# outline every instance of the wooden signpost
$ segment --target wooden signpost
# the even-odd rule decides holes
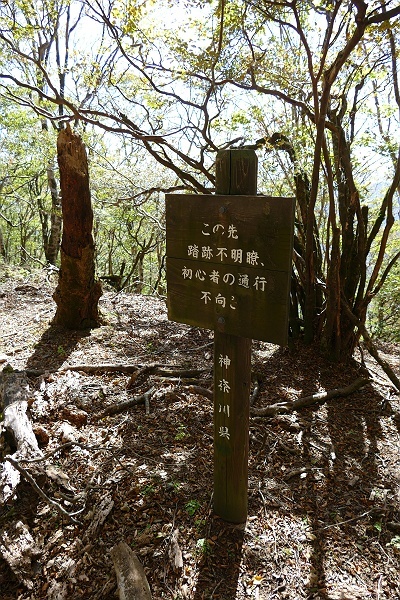
[[[251,377],[251,338],[286,346],[288,333],[288,314],[294,219],[294,198],[257,196],[257,156],[253,150],[236,149],[218,152],[216,164],[216,195],[166,194],[167,262],[168,316],[172,320],[214,330],[214,511],[226,521],[240,523],[247,519],[249,405]]]

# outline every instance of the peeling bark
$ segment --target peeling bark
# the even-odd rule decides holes
[[[62,224],[61,207],[61,201],[58,192],[56,179],[53,164],[49,163],[47,170],[47,179],[52,201],[50,221],[50,231],[45,246],[45,256],[49,264],[55,265],[56,263],[59,250]]]
[[[35,585],[32,580],[33,572],[33,563],[40,557],[41,551],[29,531],[28,527],[19,520],[7,531],[0,531],[0,552],[4,560],[7,562],[19,581],[31,591]]]

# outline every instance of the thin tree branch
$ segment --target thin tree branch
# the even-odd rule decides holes
[[[84,508],[83,508],[78,511],[71,513],[67,511],[57,502],[48,497],[38,485],[32,476],[28,472],[28,471],[21,466],[18,461],[7,455],[4,459],[10,463],[30,484],[33,488],[43,500],[52,507],[60,514],[65,517],[72,522],[76,524],[82,524],[79,520],[75,519],[75,516],[83,512]]]
[[[397,390],[400,392],[400,380],[386,361],[382,359],[371,338],[364,324],[352,312],[348,304],[346,299],[342,297],[342,307],[350,321],[357,327],[363,338],[367,349],[386,374]]]

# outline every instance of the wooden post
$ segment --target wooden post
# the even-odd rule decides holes
[[[249,418],[249,412],[251,373],[251,339],[231,335],[223,333],[224,319],[219,320],[219,329],[214,331],[214,508],[214,512],[228,522],[243,523],[247,518],[248,478]],[[217,155],[216,166],[216,194],[243,195],[257,195],[257,154],[252,150],[221,150]]]
[[[170,194],[166,197],[168,315],[171,320],[214,330],[214,511],[226,521],[241,523],[247,520],[248,468],[248,438],[251,366],[251,338],[282,345],[287,345],[288,331],[289,299],[294,219],[294,198],[275,198],[267,196],[257,196],[257,156],[253,150],[237,149],[218,152],[216,163],[216,195]]]

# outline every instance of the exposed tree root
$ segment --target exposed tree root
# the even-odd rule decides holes
[[[98,373],[118,372],[128,374],[133,374],[129,383],[128,388],[133,386],[134,381],[142,374],[155,374],[162,377],[184,377],[189,378],[198,377],[209,369],[181,369],[174,365],[167,365],[159,364],[145,365],[107,364],[90,365],[86,364],[66,366],[58,369],[27,369],[23,372],[29,377],[37,377],[45,374],[54,372],[61,373],[68,371],[78,371],[89,374]]]
[[[154,375],[167,378],[178,377],[181,383],[188,383],[184,386],[187,391],[201,395],[213,400],[213,391],[185,380],[197,377],[204,373],[207,369],[181,369],[175,366],[168,366],[159,364],[145,365],[106,364],[92,365],[82,364],[65,367],[56,371],[63,372],[68,370],[89,373],[114,372],[132,373],[126,389],[131,389],[142,375]],[[348,386],[327,391],[298,399],[292,402],[281,402],[262,408],[251,408],[251,415],[272,417],[278,414],[290,413],[315,404],[322,404],[335,397],[344,397],[356,391],[368,383],[369,379],[361,376]],[[122,413],[134,406],[142,404],[148,405],[149,400],[156,390],[154,386],[146,392],[116,405],[111,406],[94,416],[95,420]],[[388,364],[381,358],[364,327],[360,324],[361,331],[365,340],[367,349],[380,365],[396,387],[400,390],[400,382]],[[259,394],[259,382],[257,378],[256,385],[251,400],[252,405]],[[26,375],[37,376],[46,372],[41,370],[27,370]]]

